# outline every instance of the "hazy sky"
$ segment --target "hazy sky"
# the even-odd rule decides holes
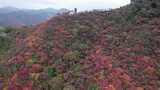
[[[49,7],[59,9],[59,8],[63,8],[72,9],[76,7],[80,10],[86,10],[97,9],[101,9],[116,8],[127,4],[131,1],[129,0],[0,0],[0,7],[11,6],[19,8],[32,8],[36,9],[43,8],[47,8]]]

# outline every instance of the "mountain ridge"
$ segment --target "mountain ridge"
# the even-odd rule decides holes
[[[3,7],[5,8],[0,8],[0,26],[5,26],[5,27],[9,26],[14,27],[29,26],[39,24],[42,22],[46,21],[47,20],[51,17],[55,16],[59,13],[62,13],[67,11],[67,8],[66,11],[62,11],[60,8],[59,10],[57,9],[48,8],[44,9],[21,9],[10,7]]]

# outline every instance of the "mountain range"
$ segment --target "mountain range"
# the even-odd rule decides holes
[[[41,9],[21,9],[13,7],[2,7],[4,8],[0,8],[0,26],[6,26],[4,27],[9,26],[14,27],[29,26],[38,24],[47,20],[51,17],[55,16],[59,13],[61,13],[67,11],[67,9],[58,9],[60,10],[51,8]]]

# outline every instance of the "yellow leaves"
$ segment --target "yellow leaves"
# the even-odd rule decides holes
[[[103,71],[100,72],[95,74],[95,80],[99,81],[97,80],[101,80],[105,79],[105,76]]]
[[[31,73],[30,75],[33,80],[38,80],[40,76],[40,73]]]
[[[62,90],[61,87],[63,87],[65,82],[64,81],[63,76],[61,75],[59,75],[55,77],[49,80],[51,81],[48,82],[50,86],[51,86],[53,90]]]
[[[80,52],[76,51],[70,51],[72,52],[67,52],[63,57],[64,60],[75,60],[80,59]]]
[[[30,59],[25,62],[27,63],[25,64],[30,65],[34,63],[32,59]]]
[[[8,79],[4,78],[5,77],[0,77],[0,90],[2,89],[3,90],[8,90]],[[2,86],[2,87],[1,88],[1,86]]]
[[[3,90],[8,90],[8,87],[4,87]]]

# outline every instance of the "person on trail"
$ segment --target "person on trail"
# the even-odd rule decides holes
[[[76,15],[77,11],[77,8],[74,8],[74,12]]]

